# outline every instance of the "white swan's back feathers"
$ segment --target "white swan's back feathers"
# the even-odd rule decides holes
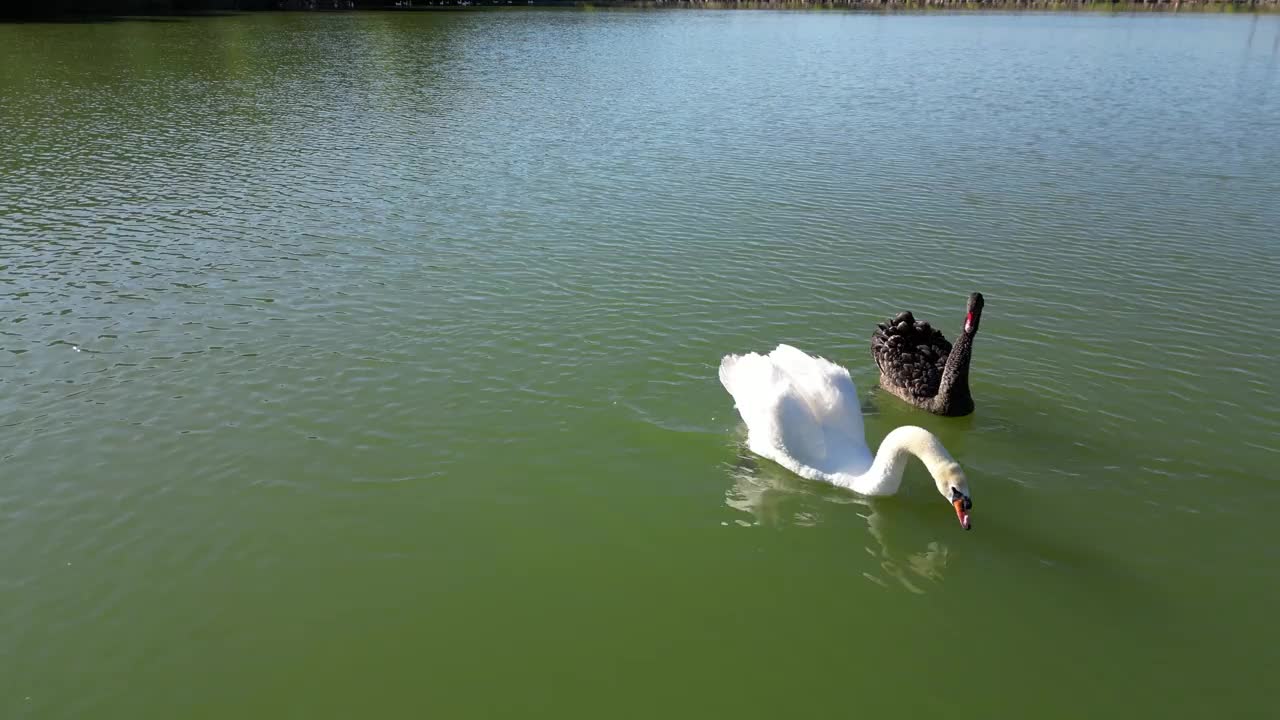
[[[824,359],[810,356],[792,346],[780,345],[768,355],[753,354],[724,356],[719,369],[719,380],[734,399],[737,408],[748,428],[748,443],[751,450],[807,478],[847,485],[850,477],[866,472],[872,464],[872,456],[866,445],[860,405],[855,384],[845,369]]]

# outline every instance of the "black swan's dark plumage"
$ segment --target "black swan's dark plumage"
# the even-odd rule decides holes
[[[887,322],[879,324],[871,339],[872,354],[881,372],[880,384],[883,389],[911,404],[937,414],[952,416],[968,415],[975,407],[968,387],[968,374],[973,340],[978,328],[984,301],[981,293],[974,293],[969,297],[965,327],[954,346],[941,333],[926,322],[916,321],[911,312],[902,312]]]
[[[936,396],[946,360],[953,347],[939,330],[933,328],[926,322],[915,320],[911,312],[902,312],[886,323],[880,323],[872,338],[872,352],[883,373],[891,377],[895,384],[905,389],[914,397],[925,398]]]

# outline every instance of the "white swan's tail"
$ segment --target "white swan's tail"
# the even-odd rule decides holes
[[[719,369],[719,378],[723,386],[734,399],[735,406],[747,427],[749,434],[748,443],[752,450],[767,457],[771,457],[771,453],[761,450],[781,443],[772,405],[776,396],[776,389],[785,381],[769,357],[754,352],[743,355],[727,355],[722,359]]]

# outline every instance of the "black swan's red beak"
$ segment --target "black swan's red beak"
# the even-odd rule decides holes
[[[964,325],[964,334],[970,334],[976,332],[978,320],[979,320],[985,303],[982,293],[973,292],[969,297]]]

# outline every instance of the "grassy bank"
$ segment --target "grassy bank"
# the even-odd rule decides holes
[[[1227,13],[1280,12],[1280,0],[1221,1],[1217,0],[1162,0],[1140,1],[1122,0],[1114,2],[1091,0],[599,0],[571,2],[544,1],[534,0],[533,5],[558,5],[608,7],[662,8],[677,7],[731,9],[847,9],[874,11],[913,10],[954,10],[958,11],[1009,10],[1106,12],[1216,12]],[[437,0],[437,4],[456,4],[449,0]],[[491,4],[506,5],[505,0],[499,0]],[[473,5],[486,5],[490,2],[472,2]]]

